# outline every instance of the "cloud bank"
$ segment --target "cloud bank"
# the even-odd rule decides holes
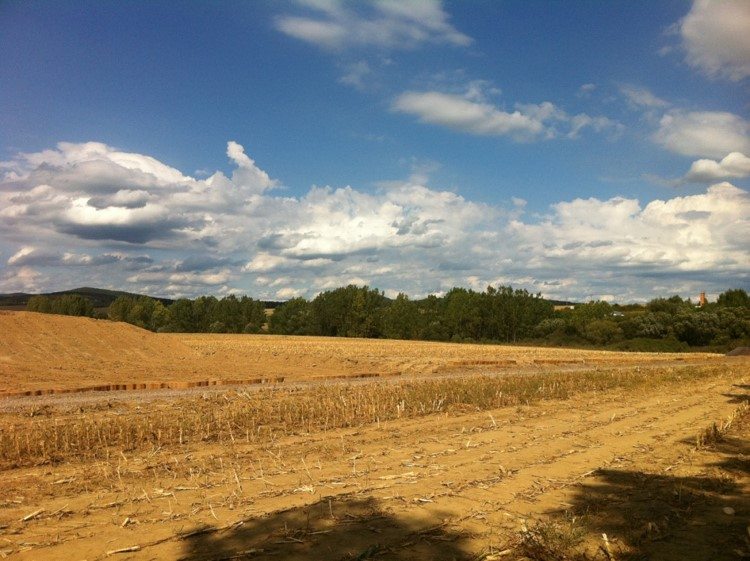
[[[642,299],[669,292],[720,291],[733,286],[747,286],[750,270],[750,195],[727,181],[714,183],[704,193],[647,202],[626,198],[573,200],[555,203],[544,216],[527,216],[521,198],[501,207],[473,202],[451,191],[430,186],[425,175],[385,183],[376,191],[345,187],[313,187],[301,197],[280,196],[274,188],[278,184],[248,156],[240,143],[228,142],[227,155],[234,168],[230,176],[217,172],[206,179],[195,179],[147,155],[124,152],[99,142],[59,144],[54,149],[22,154],[0,164],[0,292],[49,290],[95,285],[168,296],[245,292],[264,299],[308,295],[349,283],[367,283],[393,294],[403,290],[414,296],[438,293],[456,285],[482,289],[488,284],[512,284],[558,298],[583,299],[612,295],[621,300]],[[741,154],[695,165],[691,172],[705,180],[746,172],[746,159]]]

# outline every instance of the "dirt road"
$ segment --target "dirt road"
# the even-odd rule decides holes
[[[286,437],[261,445],[197,444],[136,455],[126,452],[106,461],[40,466],[3,472],[0,481],[0,554],[19,560],[176,559],[204,560],[255,559],[518,559],[549,559],[533,548],[553,543],[560,551],[581,534],[577,551],[587,551],[590,559],[733,560],[750,553],[746,527],[750,524],[750,422],[736,418],[719,443],[696,449],[696,435],[715,421],[723,422],[750,397],[749,362],[731,362],[710,381],[672,384],[648,395],[639,389],[580,395],[568,400],[478,412],[461,411],[345,429]]]

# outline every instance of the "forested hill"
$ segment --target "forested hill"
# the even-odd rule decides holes
[[[35,296],[41,296],[49,298],[60,298],[64,296],[79,296],[85,298],[95,309],[108,308],[117,298],[122,296],[129,297],[141,297],[139,295],[122,291],[118,291],[98,288],[86,287],[81,287],[68,290],[41,294],[20,293],[4,294],[0,294],[0,307],[15,307],[26,306],[31,298]],[[161,302],[165,305],[170,305],[173,301],[173,299],[153,297],[153,299]]]
[[[35,296],[40,296],[52,299],[60,298],[64,296],[80,296],[87,300],[95,309],[103,309],[107,308],[119,297],[138,298],[143,297],[143,295],[122,291],[113,290],[89,287],[81,287],[68,290],[38,294],[22,293],[0,294],[0,308],[15,308],[26,307],[30,299]],[[145,296],[161,303],[166,306],[173,304],[176,300],[168,298],[162,297]],[[284,302],[272,301],[266,301],[264,304],[266,308],[276,308]]]

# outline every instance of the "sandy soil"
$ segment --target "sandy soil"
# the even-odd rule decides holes
[[[0,553],[14,559],[179,559],[188,560],[277,559],[523,559],[522,531],[570,534],[580,531],[591,559],[606,559],[601,534],[608,536],[611,559],[698,560],[733,560],[750,553],[747,527],[750,522],[750,417],[733,423],[721,442],[697,450],[695,436],[714,421],[721,423],[750,397],[748,362],[732,362],[707,381],[667,385],[657,395],[636,390],[584,394],[570,400],[480,412],[450,413],[347,429],[287,437],[262,445],[191,445],[136,455],[126,453],[101,462],[74,462],[5,471],[0,475]]]
[[[0,312],[0,396],[47,394],[58,392],[89,390],[133,390],[200,387],[215,385],[247,383],[283,383],[327,379],[441,375],[453,372],[481,371],[498,372],[548,368],[552,366],[614,366],[679,362],[704,363],[723,359],[717,354],[671,354],[621,353],[496,345],[465,345],[426,342],[256,335],[156,334],[124,323],[23,312]]]

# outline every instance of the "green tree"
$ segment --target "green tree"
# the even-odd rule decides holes
[[[719,320],[717,314],[706,312],[684,312],[676,316],[672,328],[677,339],[686,343],[691,346],[705,346],[710,344],[715,336],[719,334],[720,330]]]
[[[310,303],[303,298],[294,298],[277,307],[269,319],[269,331],[275,334],[298,335],[309,335],[314,334],[314,330],[312,314],[312,309]]]
[[[727,307],[750,308],[750,297],[744,289],[731,289],[720,294],[717,300],[717,304],[722,307]]]
[[[390,339],[414,339],[417,335],[417,317],[419,313],[417,306],[405,294],[401,293],[385,308],[383,315],[383,336]]]
[[[51,308],[51,302],[49,297],[38,295],[40,296],[32,296],[27,303],[26,308],[29,311],[43,313],[52,313]]]
[[[592,321],[585,325],[584,330],[584,335],[587,340],[598,345],[605,345],[619,339],[622,335],[622,331],[616,322],[608,319],[598,319]]]

